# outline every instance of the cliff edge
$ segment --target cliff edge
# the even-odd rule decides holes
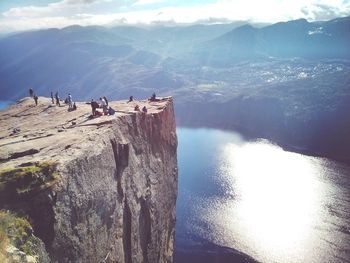
[[[47,98],[39,97],[39,103],[36,107],[32,98],[25,98],[0,113],[0,121],[2,128],[0,132],[0,208],[25,218],[30,222],[34,235],[42,240],[49,255],[49,262],[172,262],[174,243],[175,221],[175,211],[178,175],[176,154],[177,142],[173,103],[171,98],[164,98],[157,101],[109,102],[116,111],[116,115],[91,118],[91,106],[84,103],[77,103],[77,110],[68,112],[66,106],[57,107]],[[142,108],[145,104],[148,110],[147,114],[134,111],[136,103]]]

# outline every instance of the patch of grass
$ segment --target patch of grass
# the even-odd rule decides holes
[[[0,222],[0,262],[6,262],[6,256],[5,252],[7,245],[8,247],[9,241],[7,235],[2,226]],[[0,220],[1,222],[1,218]]]
[[[21,247],[21,250],[27,254],[27,255],[31,255],[34,256],[36,254],[35,251],[37,247],[36,243],[37,243],[38,238],[33,235],[31,235]]]
[[[22,167],[12,168],[0,170],[0,200],[3,200],[5,202],[11,202],[21,198],[41,191],[47,189],[51,187],[58,181],[59,175],[56,169],[58,163],[54,162],[42,162]]]
[[[37,238],[33,234],[33,230],[30,224],[27,219],[17,216],[7,211],[0,210],[0,256],[1,262],[5,262],[6,256],[6,247],[10,244],[16,247],[22,251],[29,255],[35,255],[35,253],[32,249],[35,243]]]

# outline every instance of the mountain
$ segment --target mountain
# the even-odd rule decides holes
[[[117,99],[132,94],[139,96],[148,96],[152,91],[170,93],[175,89],[179,89],[194,82],[196,77],[191,78],[192,70],[204,65],[226,67],[242,61],[266,60],[272,57],[279,59],[299,57],[309,59],[342,59],[350,58],[350,17],[323,22],[310,23],[303,19],[258,28],[240,23],[212,25],[172,26],[173,27],[159,26],[147,27],[121,26],[109,28],[98,26],[72,26],[61,29],[51,29],[14,34],[0,39],[0,88],[3,98],[15,99],[25,95],[29,86],[35,87],[36,91],[44,95],[49,95],[51,90],[66,93],[73,89],[80,97],[87,98],[102,93]]]
[[[270,57],[279,58],[291,58],[296,57],[308,59],[327,59],[333,58],[341,59],[350,59],[350,17],[346,17],[324,22],[315,22],[311,23],[304,19],[278,23],[261,28],[254,28],[248,24],[235,29],[219,37],[202,44],[197,52],[195,57],[201,61],[222,65],[235,63],[239,61],[251,59],[266,59]]]
[[[0,55],[1,66],[0,71],[2,92],[3,96],[11,98],[25,95],[25,91],[30,86],[35,87],[36,92],[49,96],[50,91],[58,90],[62,92],[68,92],[68,89],[74,89],[76,93],[84,94],[88,97],[98,90],[106,89],[106,84],[109,89],[121,85],[120,92],[124,89],[128,89],[127,83],[135,84],[143,79],[159,73],[160,69],[156,70],[148,67],[158,63],[161,58],[157,55],[150,52],[137,50],[130,45],[131,40],[108,32],[103,28],[96,28],[70,27],[62,30],[53,29],[19,34],[7,38],[0,41],[0,49],[4,51]],[[130,72],[137,72],[137,77],[129,76]],[[119,78],[124,78],[125,86],[117,83],[123,83]],[[127,71],[124,75],[122,71]]]
[[[217,36],[232,29],[237,24],[226,24],[222,25],[197,25],[185,27],[170,27],[158,26],[145,28],[129,26],[123,26],[108,28],[97,26],[72,26],[61,29],[50,29],[16,34],[0,39],[0,88],[3,98],[15,99],[24,96],[30,86],[35,87],[36,92],[49,97],[50,91],[59,91],[64,94],[73,89],[81,97],[87,99],[101,93],[114,98],[123,98],[132,94],[142,97],[147,96],[154,91],[158,92],[180,88],[183,83],[175,74],[164,69],[163,60],[168,63],[169,57],[189,50],[197,43]]]

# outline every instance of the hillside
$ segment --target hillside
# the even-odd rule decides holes
[[[346,17],[323,22],[315,22],[311,23],[304,19],[278,23],[261,28],[257,28],[247,25],[234,29],[217,38],[202,44],[196,53],[195,58],[199,59],[204,63],[222,66],[226,66],[239,61],[250,59],[285,58],[295,58],[295,57],[307,59],[350,59],[350,21],[350,17]]]

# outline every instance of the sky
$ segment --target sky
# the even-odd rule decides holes
[[[0,33],[47,28],[60,28],[75,24],[84,26],[91,25],[99,25],[110,26],[122,24],[181,24],[204,23],[227,23],[235,21],[245,21],[253,23],[272,23],[304,18],[310,21],[327,20],[350,15],[350,0],[0,0]]]

